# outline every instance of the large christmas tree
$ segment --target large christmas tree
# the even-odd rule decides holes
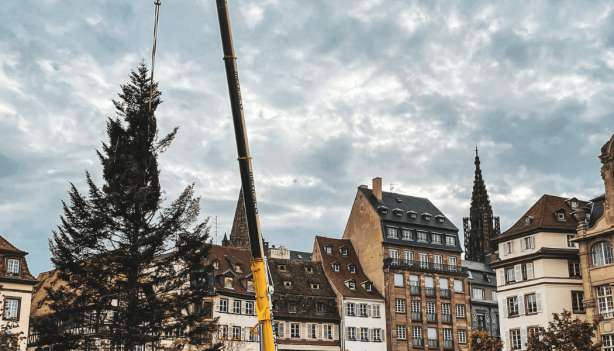
[[[87,172],[88,192],[84,194],[71,184],[68,203],[64,203],[64,213],[50,243],[54,263],[62,283],[48,288],[50,315],[37,323],[41,344],[55,345],[57,349],[104,349],[132,351],[144,345],[160,349],[182,349],[188,345],[209,345],[215,326],[211,319],[211,307],[206,298],[210,292],[212,268],[205,264],[208,251],[209,228],[206,221],[198,223],[199,199],[194,197],[193,186],[188,186],[175,201],[164,207],[159,177],[158,156],[173,142],[177,129],[161,137],[158,133],[155,111],[161,101],[157,84],[150,81],[146,67],[142,63],[131,75],[128,84],[122,85],[118,100],[113,100],[117,115],[107,121],[107,139],[98,153],[103,169],[103,184],[100,188]]]

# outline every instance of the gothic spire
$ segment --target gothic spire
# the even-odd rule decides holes
[[[247,219],[245,211],[244,199],[243,195],[243,191],[241,188],[237,202],[234,218],[230,234],[229,241],[229,246],[247,248],[249,248],[249,236],[247,224]]]

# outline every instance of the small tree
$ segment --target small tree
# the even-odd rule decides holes
[[[502,343],[500,339],[492,336],[487,333],[489,332],[478,330],[472,332],[470,337],[471,341],[470,345],[472,351],[498,351],[502,350]]]
[[[596,329],[596,324],[581,320],[577,318],[573,318],[569,311],[564,310],[561,314],[553,314],[553,321],[548,323],[548,327],[530,335],[527,344],[527,351],[548,351],[552,350],[563,351],[596,351],[600,350],[600,344],[593,343]]]

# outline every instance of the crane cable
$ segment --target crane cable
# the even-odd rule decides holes
[[[155,10],[155,14],[153,36],[153,42],[151,54],[150,91],[149,106],[149,112],[152,113],[152,104],[154,89],[154,79],[155,61],[157,45],[157,36],[159,19],[161,0],[154,0]]]

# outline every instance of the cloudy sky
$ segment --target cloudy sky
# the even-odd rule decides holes
[[[602,192],[597,155],[600,147],[614,131],[614,12],[610,1],[522,2],[441,1],[339,0],[233,0],[231,8],[263,229],[268,240],[300,250],[311,250],[314,233],[340,236],[358,185],[367,184],[373,176],[383,176],[385,188],[429,198],[459,226],[468,210],[473,174],[473,147],[479,144],[485,177],[493,205],[505,229],[543,193],[589,198]],[[47,241],[58,220],[69,181],[82,188],[85,169],[100,177],[95,151],[103,140],[105,119],[114,114],[111,100],[136,64],[149,58],[153,17],[153,1],[16,0],[3,2],[0,12],[0,233],[28,253],[31,270],[35,273],[51,268]],[[185,185],[195,182],[205,216],[217,216],[218,239],[229,230],[240,183],[221,52],[214,0],[163,0],[156,72],[165,98],[157,116],[163,132],[179,125],[181,131],[173,147],[161,158],[162,178],[168,200],[174,198]]]

